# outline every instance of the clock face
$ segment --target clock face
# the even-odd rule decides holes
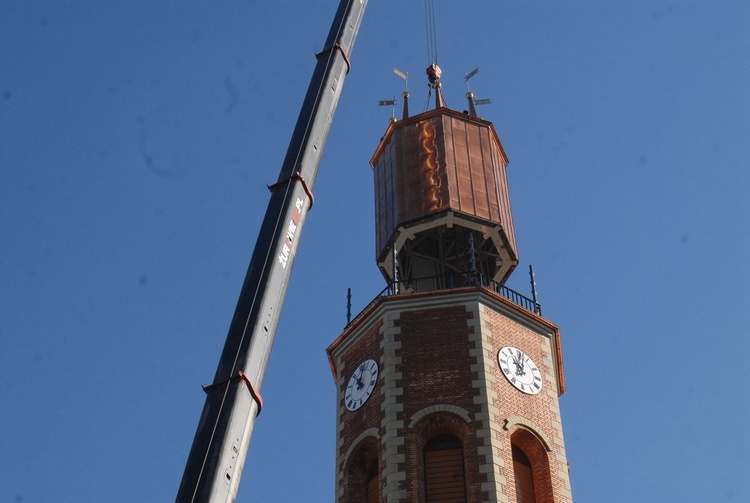
[[[362,362],[353,373],[348,383],[345,393],[345,405],[348,410],[354,411],[361,407],[368,399],[372,393],[376,385],[378,376],[378,363],[373,359],[369,359]]]
[[[541,373],[533,360],[520,349],[510,346],[506,346],[499,350],[498,355],[498,362],[504,375],[512,385],[521,391],[528,394],[535,394],[542,390],[542,378]]]

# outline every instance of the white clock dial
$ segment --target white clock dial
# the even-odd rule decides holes
[[[506,346],[499,350],[497,358],[503,374],[514,387],[527,394],[535,394],[542,390],[542,378],[541,373],[535,363],[529,356],[519,349],[511,346]]]
[[[348,410],[354,411],[361,407],[368,399],[371,395],[376,385],[378,376],[378,363],[373,359],[369,359],[362,362],[353,373],[348,383],[345,393],[345,405]]]

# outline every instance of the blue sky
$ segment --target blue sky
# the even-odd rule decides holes
[[[266,185],[275,182],[306,87],[336,8],[336,1],[112,2],[2,0],[0,22],[0,341],[0,502],[162,502],[175,496],[204,399],[200,386],[212,379],[268,198]],[[579,502],[745,502],[750,496],[748,327],[750,323],[748,210],[750,142],[750,5],[741,1],[435,1],[438,49],[448,107],[465,109],[463,74],[479,66],[471,91],[493,101],[479,110],[496,128],[510,159],[509,180],[521,262],[508,286],[528,294],[527,266],[533,263],[545,316],[561,327],[568,390],[561,401],[574,498]],[[427,57],[423,1],[370,0],[315,187],[316,203],[307,221],[263,391],[265,406],[254,433],[238,501],[333,501],[334,488],[335,389],[324,351],[345,325],[347,288],[352,287],[355,313],[385,286],[375,265],[372,178],[368,163],[391,114],[376,101],[400,96],[403,84],[391,71],[394,66],[409,72],[412,112],[423,110]]]

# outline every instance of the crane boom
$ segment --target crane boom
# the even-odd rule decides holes
[[[310,83],[276,184],[270,186],[271,196],[260,230],[212,385],[206,387],[206,399],[177,496],[176,502],[235,502],[236,496],[256,417],[262,404],[259,394],[270,355],[303,225],[312,202],[312,189],[337,104],[349,66],[349,58],[368,0],[341,0],[323,50],[320,54]]]

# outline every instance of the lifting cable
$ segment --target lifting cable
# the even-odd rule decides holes
[[[437,38],[435,20],[433,0],[425,0],[425,19],[426,23],[427,45],[428,64],[437,63]]]
[[[437,50],[437,39],[436,26],[433,0],[425,0],[425,20],[426,26],[428,75],[430,75],[430,68],[437,68],[437,61],[438,57]],[[429,89],[424,109],[424,112],[428,110],[432,95],[433,84],[435,80],[439,79],[439,74],[436,79],[430,78]]]

